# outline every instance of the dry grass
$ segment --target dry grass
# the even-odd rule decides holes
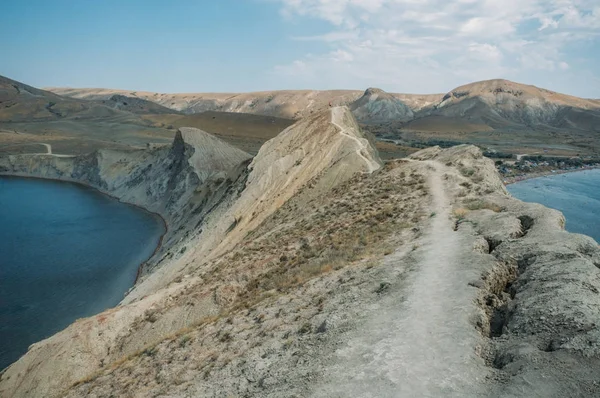
[[[458,208],[453,211],[454,216],[459,220],[463,220],[468,214],[470,211],[470,210],[463,208]]]
[[[360,175],[349,183],[334,190],[334,195],[315,204],[315,210],[301,219],[293,222],[297,210],[294,203],[285,206],[265,225],[266,229],[276,228],[275,223],[280,225],[291,222],[289,227],[250,243],[246,249],[259,251],[262,258],[267,251],[273,253],[273,260],[250,280],[244,293],[244,301],[251,303],[252,299],[270,291],[283,292],[302,285],[313,278],[370,258],[377,258],[391,253],[393,249],[387,241],[394,235],[418,222],[427,215],[420,208],[419,198],[426,194],[423,177],[417,174],[407,175],[403,172],[396,172],[397,165],[388,163],[385,171],[394,171],[377,179],[367,179]],[[239,258],[240,254],[234,254],[232,258]]]
[[[179,364],[194,373],[209,376],[262,341],[267,334],[284,327],[293,330],[279,340],[283,351],[288,350],[300,339],[313,334],[318,325],[311,323],[304,310],[295,315],[287,314],[287,321],[277,319],[280,315],[263,311],[283,297],[290,297],[317,278],[333,278],[351,267],[355,269],[370,269],[380,263],[379,259],[392,253],[402,236],[413,236],[407,230],[431,214],[423,209],[428,203],[422,199],[427,195],[423,175],[410,171],[410,166],[399,162],[372,176],[358,175],[348,182],[332,190],[329,195],[302,199],[300,195],[289,201],[241,242],[235,250],[207,265],[202,271],[202,284],[188,286],[181,296],[174,297],[170,305],[180,305],[208,295],[223,305],[219,314],[170,335],[112,363],[99,372],[81,379],[71,386],[79,388],[78,394],[96,385],[106,385],[105,381],[118,379],[120,391],[134,391],[137,387],[154,388],[170,382],[178,385],[183,380],[181,374],[177,374],[169,381],[155,364],[162,363],[176,355]],[[149,311],[140,316],[140,328],[160,321],[167,308]],[[256,330],[257,335],[251,339],[239,337],[242,323],[245,330]],[[323,310],[324,303],[322,298],[309,305],[313,314]],[[209,358],[208,348],[218,347],[222,355],[217,358]],[[144,369],[145,375],[137,377],[131,369]],[[229,346],[239,347],[232,351],[226,351]]]
[[[486,209],[491,210],[498,213],[504,211],[504,208],[498,205],[491,202],[479,199],[473,199],[475,200],[466,201],[465,206],[468,210],[473,210],[471,211]]]

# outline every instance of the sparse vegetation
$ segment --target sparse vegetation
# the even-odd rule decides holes
[[[462,175],[466,177],[472,177],[476,172],[476,170],[472,168],[462,167],[460,167],[459,170]]]
[[[284,327],[286,321],[295,327],[290,334],[284,334],[281,347],[285,351],[294,345],[293,335],[299,335],[303,338],[325,332],[324,321],[314,324],[299,307],[296,314],[270,313],[258,309],[283,296],[331,274],[340,274],[349,268],[370,270],[377,266],[383,256],[391,254],[398,245],[397,239],[414,234],[411,229],[417,221],[429,214],[421,207],[426,203],[421,198],[427,191],[423,176],[415,172],[409,173],[392,163],[387,172],[370,178],[360,175],[333,190],[329,196],[312,198],[306,204],[294,199],[284,205],[241,243],[236,250],[211,263],[206,269],[201,286],[189,286],[188,300],[212,290],[211,286],[224,286],[223,281],[234,281],[242,287],[233,291],[219,314],[195,325],[183,329],[157,343],[152,344],[105,367],[110,370],[118,367],[126,376],[128,368],[145,366],[147,360],[166,355],[176,349],[182,363],[199,364],[194,371],[209,377],[244,351],[232,356],[212,356],[204,350],[197,336],[213,336],[210,345],[245,347],[246,339],[239,339],[234,331],[241,319],[256,330],[257,336],[244,350],[258,348],[257,342],[267,337],[275,327],[272,320],[283,319],[277,323]],[[158,320],[163,309],[151,309],[143,313],[135,327],[147,327]],[[308,308],[318,314],[324,311],[326,297],[315,298]],[[152,382],[158,384],[173,383],[179,385],[181,377],[170,381],[157,371],[153,371]],[[383,282],[370,293],[382,294],[389,288],[387,282]],[[105,376],[100,372],[79,382],[84,385]],[[212,294],[219,301],[224,293],[220,288]],[[346,278],[340,278],[340,287],[349,282]],[[298,213],[300,207],[311,210]],[[190,354],[195,359],[189,362]]]
[[[469,212],[469,210],[464,208],[459,208],[454,210],[454,215],[458,220],[462,220],[465,219],[465,218]]]
[[[500,212],[504,211],[504,208],[491,202],[479,199],[474,199],[476,200],[472,200],[465,202],[465,205],[466,209],[474,211],[475,210],[479,210],[486,209],[491,210],[495,212]]]

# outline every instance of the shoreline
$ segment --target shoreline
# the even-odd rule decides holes
[[[104,190],[81,181],[70,179],[62,179],[46,177],[26,175],[19,173],[4,173],[0,172],[0,177],[8,177],[23,178],[39,180],[53,181],[61,183],[69,183],[83,186],[84,187],[92,189],[117,201],[123,204],[134,207],[142,211],[160,219],[164,227],[164,231],[160,236],[154,250],[150,256],[139,264],[136,271],[135,279],[132,286],[124,293],[123,299],[128,295],[137,284],[142,273],[142,269],[159,251],[162,247],[164,238],[169,231],[169,226],[165,218],[161,214],[153,212],[140,205],[121,200],[122,199]]]
[[[600,165],[595,166],[588,166],[576,169],[547,171],[543,171],[530,173],[518,176],[514,176],[503,178],[502,179],[505,186],[533,179],[544,177],[580,172],[598,169],[600,169]]]

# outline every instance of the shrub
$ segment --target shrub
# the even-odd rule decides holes
[[[500,206],[490,202],[478,199],[474,200],[473,200],[466,203],[465,206],[468,210],[479,210],[486,209],[491,210],[495,212],[501,212],[505,209]]]

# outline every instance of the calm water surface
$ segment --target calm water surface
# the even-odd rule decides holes
[[[529,202],[536,202],[561,211],[566,216],[566,230],[587,235],[592,237],[600,243],[600,170],[596,169],[533,179],[524,181],[506,186],[511,194],[519,199]]]
[[[0,177],[0,370],[24,355],[28,346],[61,330],[78,318],[90,316],[117,304],[134,282],[138,266],[152,255],[164,231],[163,222],[158,217],[132,206],[121,203],[90,188],[75,184],[44,180]]]

